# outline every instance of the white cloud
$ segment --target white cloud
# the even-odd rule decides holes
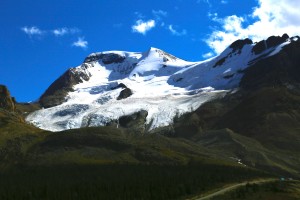
[[[46,35],[50,33],[50,34],[54,34],[56,36],[62,36],[68,34],[75,34],[80,32],[80,29],[76,28],[67,28],[67,27],[52,29],[54,30],[42,30],[35,26],[29,27],[26,26],[21,28],[21,30],[25,33],[30,36],[37,35]]]
[[[84,49],[88,47],[88,42],[86,40],[85,41],[83,37],[79,37],[77,41],[72,44],[72,46],[80,47]]]
[[[53,30],[53,34],[56,36],[62,36],[66,34],[68,34],[68,32],[69,32],[67,28],[61,28]]]
[[[59,28],[55,29],[52,31],[51,32],[56,36],[62,36],[68,34],[75,34],[80,32],[81,31],[77,28],[70,28],[62,27],[64,28]]]
[[[161,10],[152,10],[152,13],[156,19],[160,20],[162,16],[163,17],[165,17],[169,14],[165,11]]]
[[[30,36],[37,35],[42,35],[43,33],[43,31],[42,31],[38,28],[34,26],[30,27],[24,26],[26,27],[22,27],[21,30],[25,32],[26,34]]]
[[[218,18],[216,14],[212,20],[219,22],[221,25],[220,29],[213,31],[210,37],[205,42],[217,53],[221,52],[229,45],[237,39],[250,38],[255,41],[259,41],[268,37],[272,35],[283,35],[285,32],[291,36],[299,34],[300,30],[300,11],[299,13],[300,1],[298,0],[258,0],[258,6],[253,9],[253,13],[249,17],[255,21],[251,24],[245,26],[244,22],[248,22],[246,18],[244,17],[234,15],[223,18]]]
[[[182,36],[187,34],[187,32],[184,28],[182,31],[178,31],[173,28],[173,25],[169,25],[168,28],[171,33],[176,36]]]
[[[213,52],[209,52],[202,55],[202,57],[206,59],[208,58],[212,58],[210,57],[214,56]]]
[[[140,19],[136,21],[135,25],[132,26],[132,30],[133,32],[137,32],[142,34],[144,35],[150,30],[155,27],[156,24],[154,19],[153,21],[152,19],[147,21],[144,21]]]

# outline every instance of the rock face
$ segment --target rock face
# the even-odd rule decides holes
[[[278,36],[272,36],[267,39],[268,40],[263,40],[259,42],[254,46],[252,51],[257,55],[261,53],[265,50],[269,48],[274,47],[285,42],[289,39],[289,36],[286,34],[285,33],[282,37]]]
[[[117,100],[119,100],[127,98],[133,94],[131,90],[132,89],[127,88],[123,89],[120,93],[120,94],[117,98]]]
[[[145,128],[146,118],[148,114],[148,112],[144,110],[142,110],[140,111],[135,113],[131,115],[123,116],[119,118],[119,123],[121,127],[128,128],[136,132],[140,132],[141,133],[145,132]]]
[[[15,111],[15,103],[16,103],[14,98],[10,96],[10,93],[6,86],[2,85],[0,85],[0,108],[2,108],[9,111]]]
[[[87,57],[84,61],[85,63],[90,62],[96,61],[101,59],[104,64],[120,63],[124,61],[125,59],[126,58],[118,54],[110,53],[94,53]]]
[[[260,87],[269,86],[273,87],[278,85],[287,84],[296,85],[300,83],[300,65],[299,67],[300,59],[300,40],[296,37],[291,39],[291,44],[284,46],[280,53],[275,55],[259,61],[252,66],[246,69],[243,78],[241,79],[240,86],[245,89],[254,89]],[[275,42],[275,38],[271,37],[268,39],[270,44],[273,40],[272,44],[276,44],[280,41]],[[282,38],[278,40],[283,41]]]
[[[235,51],[240,50],[245,46],[243,45],[249,44],[253,44],[252,40],[251,40],[247,38],[247,39],[242,40],[238,40],[234,42],[230,45],[230,48],[234,49],[232,50]]]
[[[89,80],[89,76],[81,71],[76,71],[75,67],[68,70],[54,82],[50,85],[50,86],[41,97],[39,101],[42,107],[48,108],[54,106],[59,105],[65,101],[66,94],[71,91],[73,91],[73,85],[80,83],[84,80]]]

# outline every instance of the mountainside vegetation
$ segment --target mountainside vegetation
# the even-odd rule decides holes
[[[223,194],[215,199],[296,199],[299,193],[300,163],[300,84],[299,74],[300,42],[296,40],[282,48],[279,53],[264,59],[253,61],[250,67],[238,73],[243,74],[239,87],[221,98],[216,98],[201,105],[198,109],[185,114],[176,116],[173,124],[150,130],[145,124],[149,111],[142,110],[131,115],[125,115],[104,127],[87,127],[54,132],[42,130],[26,122],[24,118],[29,114],[44,107],[50,107],[60,104],[67,92],[72,90],[72,86],[82,79],[69,71],[50,86],[38,103],[17,103],[5,86],[0,85],[0,199],[171,199],[184,199],[211,193],[215,190],[229,185],[248,182],[252,180],[274,178],[275,182],[260,184],[248,184]],[[270,37],[266,42],[270,46],[286,40],[286,36],[277,38]],[[252,41],[242,40],[232,44],[235,54],[242,46]],[[256,43],[253,53],[258,53],[264,50],[264,43]],[[218,64],[225,62],[227,58],[219,58]],[[65,113],[58,113],[59,117],[64,117]],[[121,62],[122,58],[110,58],[115,59]]]

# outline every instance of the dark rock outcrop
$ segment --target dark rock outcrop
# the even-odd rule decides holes
[[[47,108],[59,105],[65,101],[65,98],[68,92],[73,91],[73,86],[77,84],[82,82],[84,80],[89,80],[89,76],[85,73],[82,71],[72,68],[66,71],[66,72],[50,85],[50,86],[40,98],[39,102],[41,106]]]
[[[127,98],[133,94],[131,90],[132,89],[126,88],[122,90],[117,98],[117,100],[119,100]]]
[[[9,91],[6,86],[2,85],[0,85],[0,108],[10,111],[14,112],[16,107],[15,105],[16,103],[15,99],[12,97],[11,96]]]
[[[227,57],[227,56],[220,59],[214,64],[213,68],[214,68],[223,64],[226,60]]]
[[[262,53],[265,49],[266,51],[266,42],[267,41],[263,40],[257,43],[256,44],[252,49],[252,53],[253,51],[255,55],[256,53],[256,55]]]
[[[291,43],[283,47],[281,51],[273,56],[263,59],[257,62],[253,65],[246,69],[245,69],[243,78],[241,79],[240,86],[245,89],[253,89],[268,86],[272,87],[285,84],[289,84],[296,85],[300,83],[300,65],[299,67],[300,59],[300,41],[298,40],[296,41],[292,40]],[[269,40],[272,41],[273,39]]]
[[[263,40],[259,42],[253,47],[252,52],[254,52],[256,55],[261,53],[265,50],[269,48],[274,47],[283,43],[286,42],[289,37],[287,34],[285,34],[281,36],[283,37],[277,36],[272,36],[267,39],[268,40]]]
[[[124,61],[125,59],[126,58],[118,54],[112,53],[95,53],[97,54],[92,54],[85,59],[84,61],[85,63],[94,61],[103,60],[101,61],[105,64],[120,63]]]
[[[230,48],[234,49],[232,50],[235,51],[240,50],[247,44],[253,44],[252,40],[251,40],[247,38],[243,40],[238,40],[234,42],[230,45]]]
[[[282,37],[278,36],[272,36],[267,39],[266,42],[268,48],[273,47],[274,47],[285,42],[289,37],[287,34],[284,34]]]
[[[102,61],[105,64],[120,63],[124,61],[125,57],[122,56],[118,54],[110,53],[108,54],[103,54]]]
[[[136,132],[141,132],[141,133],[145,132],[145,126],[146,120],[148,113],[147,111],[143,110],[140,111],[135,113],[134,113],[130,115],[120,117],[119,120],[119,125],[124,128],[128,128],[133,131]]]

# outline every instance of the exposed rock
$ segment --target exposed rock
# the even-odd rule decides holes
[[[230,48],[234,49],[233,50],[233,51],[240,50],[245,46],[243,45],[249,44],[253,44],[252,40],[251,40],[247,38],[247,39],[242,40],[238,40],[234,42],[230,45]]]
[[[224,57],[216,62],[214,66],[212,67],[214,68],[218,66],[223,64],[226,60],[227,56],[225,57]]]
[[[256,55],[261,53],[268,48],[274,47],[278,45],[283,43],[289,39],[289,36],[286,34],[285,33],[282,37],[278,36],[272,36],[267,39],[268,40],[263,40],[259,42],[254,46],[252,50]]]
[[[84,61],[85,63],[94,61],[103,60],[101,61],[105,64],[120,63],[124,61],[125,57],[121,56],[121,55],[113,53],[96,53],[89,55]]]
[[[283,85],[287,83],[292,84],[296,84],[296,85],[300,83],[300,69],[299,65],[300,61],[300,40],[291,42],[291,44],[284,46],[282,50],[277,54],[271,57],[266,58],[259,61],[245,70],[245,74],[241,80],[240,85],[242,88],[249,89],[253,89],[268,86],[275,87],[273,86]]]
[[[10,93],[6,86],[2,85],[0,85],[0,108],[2,108],[9,111],[15,111],[15,105],[16,103],[14,98],[10,96]]]
[[[85,58],[84,63],[86,63],[100,60],[103,56],[103,54],[101,53],[93,53],[89,55],[89,56]]]
[[[117,98],[117,100],[119,100],[127,98],[133,94],[131,90],[132,89],[126,88],[122,90]]]
[[[145,128],[146,118],[147,118],[148,112],[144,110],[141,110],[141,111],[134,113],[131,115],[123,116],[119,118],[119,124],[121,127],[128,128],[131,130],[132,130],[135,132],[145,132]]]
[[[73,68],[70,69],[66,71],[66,72],[50,85],[50,86],[40,98],[39,102],[43,107],[47,108],[59,105],[65,101],[65,98],[68,92],[73,91],[72,87],[76,84],[80,83],[84,80],[89,80],[89,76],[85,73],[82,71],[77,70]]]
[[[272,36],[270,37],[266,40],[267,48],[274,47],[285,42],[289,37],[287,34],[284,34],[282,37],[278,36]]]
[[[110,53],[108,54],[103,54],[102,61],[104,64],[119,63],[123,62],[125,58],[125,57],[122,56],[118,54]]]
[[[223,76],[224,79],[228,79],[232,78],[235,74],[231,74]]]
[[[267,41],[263,40],[259,42],[252,48],[252,53],[253,51],[255,55],[256,53],[256,55],[262,53],[265,49],[266,51],[266,42]]]

